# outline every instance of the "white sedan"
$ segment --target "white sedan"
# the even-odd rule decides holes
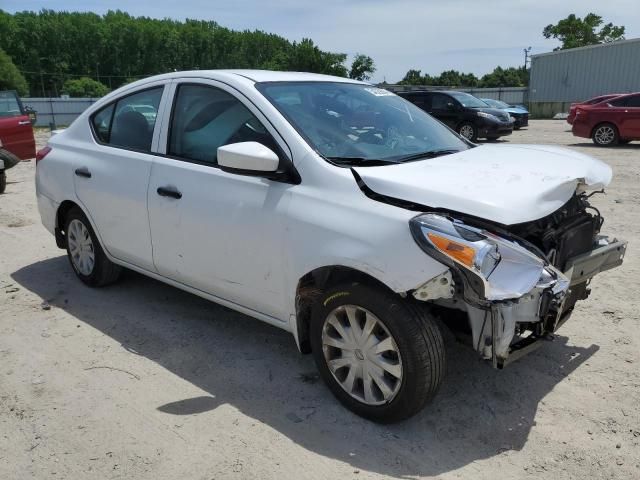
[[[98,287],[116,281],[122,268],[129,268],[292,332],[300,351],[313,354],[323,379],[341,402],[356,413],[376,421],[397,421],[417,413],[436,392],[445,374],[445,355],[441,326],[457,330],[481,356],[498,369],[535,347],[567,319],[577,301],[587,297],[587,284],[596,273],[620,265],[627,244],[599,235],[602,219],[589,205],[586,191],[601,189],[611,180],[611,168],[595,159],[556,147],[473,145],[401,97],[369,84],[315,74],[256,71],[199,71],[165,74],[129,84],[101,99],[38,152],[36,180],[38,203],[43,223],[65,250],[76,274],[87,286]]]

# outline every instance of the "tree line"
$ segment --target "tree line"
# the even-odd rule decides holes
[[[103,16],[87,12],[26,11],[13,14],[0,10],[0,89],[16,89],[22,95],[56,96],[65,93],[75,96],[101,97],[110,90],[142,77],[177,70],[233,68],[304,71],[368,80],[376,69],[373,58],[357,53],[349,68],[346,54],[323,51],[310,39],[292,42],[283,37],[258,30],[235,31],[221,26],[214,21],[157,19],[146,17],[134,17],[122,11],[110,11]],[[422,74],[421,70],[410,69],[398,83],[410,85],[464,87],[515,87],[528,85],[529,71],[524,67],[498,67],[490,73],[480,76],[449,69],[438,75]],[[582,18],[572,14],[556,23],[546,26],[542,33],[544,37],[557,39],[562,43],[556,50],[610,42],[624,39],[625,27],[605,24],[601,16],[591,13]]]
[[[528,85],[529,71],[523,67],[515,67],[503,68],[498,66],[493,71],[479,78],[472,73],[464,73],[454,70],[450,70],[443,72],[439,75],[432,76],[428,74],[422,74],[420,70],[412,69],[408,71],[399,83],[405,85],[435,86],[458,87],[478,87],[482,88],[501,87],[520,87]]]
[[[103,84],[108,91],[138,78],[178,70],[234,68],[304,71],[363,79],[368,79],[375,69],[372,58],[358,54],[349,68],[346,54],[323,51],[310,39],[292,42],[280,36],[257,30],[235,31],[221,26],[214,21],[157,19],[145,17],[134,17],[122,11],[110,11],[103,16],[87,12],[26,11],[13,14],[0,10],[0,45],[24,77],[31,95],[60,95],[66,89],[77,90],[81,85],[101,89],[89,80]]]

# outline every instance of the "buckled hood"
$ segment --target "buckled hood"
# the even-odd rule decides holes
[[[374,167],[353,167],[369,189],[378,194],[423,205],[427,207],[445,209],[470,215],[507,225],[522,223],[539,219],[555,211],[567,202],[578,188],[589,190],[601,189],[610,183],[612,175],[611,167],[592,157],[559,147],[534,145],[484,145],[457,153],[403,164]]]

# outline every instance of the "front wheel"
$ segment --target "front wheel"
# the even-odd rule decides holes
[[[399,297],[391,292],[357,283],[352,283],[333,288],[323,294],[313,308],[311,324],[311,340],[314,359],[325,382],[340,402],[358,415],[377,422],[385,423],[403,420],[417,413],[435,394],[445,374],[445,355],[442,335],[435,321],[422,306]]]
[[[619,136],[617,128],[612,124],[608,123],[604,123],[597,126],[594,130],[592,135],[592,139],[595,144],[599,146],[611,146],[617,144],[619,140]]]
[[[478,134],[477,128],[471,122],[465,122],[458,126],[458,133],[463,137],[472,142],[476,142]]]

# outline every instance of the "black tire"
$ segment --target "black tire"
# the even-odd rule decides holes
[[[3,148],[0,148],[0,160],[2,160],[4,164],[4,169],[7,170],[12,168],[20,162],[19,158],[11,152]]]
[[[476,142],[478,138],[478,132],[477,128],[473,123],[469,122],[463,122],[458,126],[457,131],[463,137],[472,142]],[[469,136],[462,133],[464,131],[472,132]]]
[[[439,327],[425,308],[416,301],[406,300],[380,287],[373,287],[358,283],[351,283],[335,287],[325,292],[313,306],[310,330],[311,345],[314,359],[324,381],[341,403],[356,414],[373,421],[381,423],[390,423],[406,419],[419,412],[436,393],[443,379],[446,368],[446,361],[443,338]],[[401,358],[402,372],[399,389],[389,402],[378,405],[370,405],[351,396],[336,379],[328,366],[323,349],[322,340],[323,329],[328,316],[337,308],[346,305],[354,305],[365,309],[382,321],[395,342]]]
[[[65,240],[68,259],[75,273],[82,282],[91,287],[101,287],[113,283],[119,278],[122,268],[109,260],[106,256],[94,232],[90,223],[82,210],[78,207],[72,207],[66,215],[64,228],[65,234]],[[92,270],[87,274],[83,274],[74,263],[70,249],[68,236],[70,230],[69,226],[73,220],[80,221],[90,234],[95,259]]]
[[[0,171],[0,194],[2,194],[5,192],[6,188],[6,184],[7,180],[6,178],[6,174],[4,171]]]
[[[618,130],[616,126],[610,123],[601,123],[594,128],[592,134],[592,139],[595,144],[602,147],[611,146],[618,144],[619,140],[619,134]]]

